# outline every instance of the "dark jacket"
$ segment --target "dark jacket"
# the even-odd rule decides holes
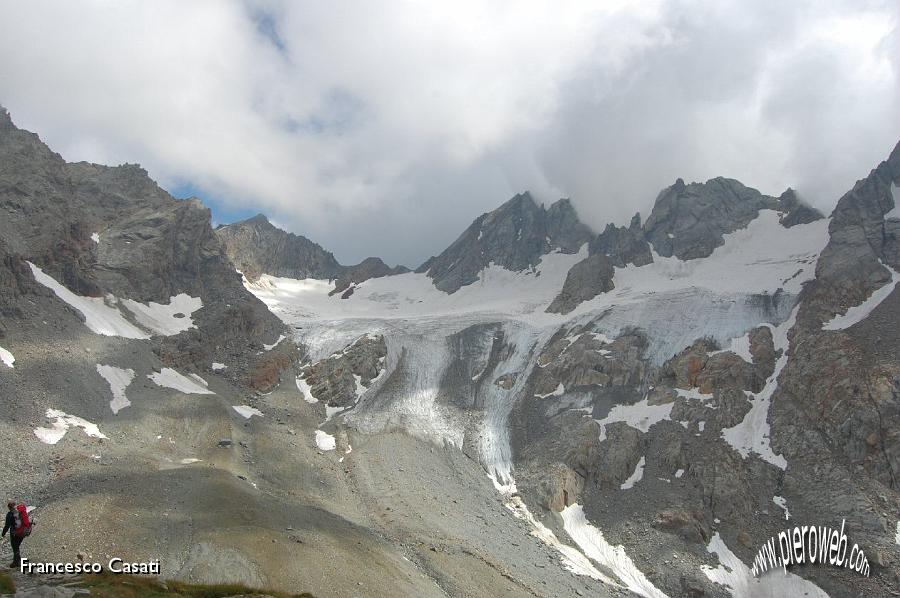
[[[13,511],[8,511],[6,515],[5,524],[2,532],[2,536],[6,535],[7,531],[15,531],[16,520]]]

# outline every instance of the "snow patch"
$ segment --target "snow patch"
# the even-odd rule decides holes
[[[114,366],[97,364],[96,371],[105,379],[109,386],[112,393],[113,397],[109,404],[110,408],[115,415],[122,409],[132,404],[125,394],[126,389],[134,379],[135,374],[134,370],[119,368]]]
[[[334,407],[326,405],[326,420],[324,421],[329,421],[332,417],[348,409],[348,406],[342,406]]]
[[[773,497],[773,501],[777,506],[783,510],[785,517],[786,521],[790,519],[790,513],[787,504],[786,498],[777,495]]]
[[[619,580],[629,589],[635,593],[648,598],[667,598],[663,592],[654,586],[638,568],[626,553],[623,546],[613,546],[606,541],[601,531],[592,525],[586,518],[581,505],[574,504],[565,508],[561,513],[565,530],[587,556],[595,562],[612,571]]]
[[[661,405],[648,405],[648,398],[644,399],[633,405],[617,405],[611,409],[608,415],[603,420],[595,420],[600,426],[600,442],[604,441],[606,437],[606,425],[617,422],[625,422],[630,426],[646,433],[652,426],[661,421],[671,419],[671,412],[674,406],[674,402]]]
[[[181,374],[175,370],[170,368],[162,368],[161,372],[155,372],[147,376],[151,380],[159,386],[173,389],[186,394],[215,394],[215,393],[192,379]]]
[[[692,388],[687,390],[679,388],[674,389],[678,396],[683,398],[704,401],[712,400],[715,396],[711,393],[702,393],[697,389]]]
[[[733,338],[729,341],[729,346],[723,349],[707,353],[710,356],[726,352],[732,352],[751,364],[753,363],[753,357],[750,348],[750,336],[748,332],[739,337]]]
[[[315,442],[318,448],[323,451],[328,451],[336,449],[336,440],[334,436],[321,430],[315,430]]]
[[[250,419],[254,415],[262,417],[263,413],[257,409],[253,407],[244,405],[231,407],[240,415],[246,419]]]
[[[98,243],[100,242],[100,238],[99,233],[95,233],[97,232],[91,234],[91,239],[94,243]]]
[[[13,368],[14,366],[15,358],[11,352],[7,350],[0,346],[0,361],[8,367]]]
[[[367,389],[362,383],[361,375],[353,374],[355,385],[355,390],[356,400],[358,401],[361,396],[366,392]]]
[[[842,330],[850,327],[858,323],[864,319],[885,299],[892,293],[900,278],[900,274],[892,268],[882,262],[879,263],[891,272],[891,281],[876,290],[862,303],[856,306],[850,307],[844,315],[836,316],[831,320],[823,325],[822,330]]]
[[[900,545],[900,521],[897,522],[896,530],[895,541],[897,545]]]
[[[193,313],[203,307],[202,300],[182,293],[171,297],[169,304],[163,304],[152,302],[145,304],[129,299],[124,299],[120,302],[133,314],[135,319],[139,324],[157,335],[172,336],[196,327],[191,317]]]
[[[54,445],[65,436],[70,427],[74,427],[81,428],[89,437],[106,439],[107,437],[99,431],[97,425],[79,417],[67,414],[62,411],[54,409],[48,409],[45,415],[48,420],[52,420],[49,428],[41,427],[34,429],[34,434],[38,439],[47,444]]]
[[[679,469],[675,472],[674,477],[677,478],[681,478],[683,475],[685,471],[684,469]]]
[[[891,190],[894,206],[891,210],[884,215],[884,219],[900,219],[900,187],[894,184],[891,185]]]
[[[645,465],[645,457],[643,455],[638,462],[632,475],[624,482],[620,485],[620,489],[623,490],[631,489],[634,485],[642,479]]]
[[[226,369],[227,367],[224,363],[213,362],[210,368],[214,371],[218,371]]]
[[[208,382],[196,373],[189,373],[188,376],[196,381],[205,387],[208,387]]]
[[[780,572],[772,571],[759,577],[754,576],[751,571],[727,546],[717,531],[707,545],[707,551],[718,556],[720,564],[716,567],[701,564],[701,569],[710,581],[724,585],[734,598],[778,598],[786,596],[803,596],[809,598],[829,598],[827,594],[814,584],[790,572],[785,575]]]
[[[264,349],[264,351],[270,351],[273,349],[284,340],[285,336],[283,335],[279,335],[278,339],[272,344],[265,344],[263,345]]]
[[[561,396],[565,393],[565,389],[563,383],[559,383],[557,387],[552,391],[547,393],[541,394],[535,394],[534,396],[540,399],[546,398],[550,396]]]
[[[311,404],[318,403],[318,399],[313,396],[310,385],[308,384],[302,376],[297,376],[295,381],[298,389],[303,395],[305,401]]]

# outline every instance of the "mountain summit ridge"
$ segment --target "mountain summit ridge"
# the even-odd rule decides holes
[[[475,282],[480,272],[492,263],[513,272],[535,267],[542,256],[555,250],[565,253],[575,253],[593,237],[593,231],[581,222],[569,199],[560,199],[547,208],[536,203],[528,191],[518,194],[494,210],[480,215],[443,253],[429,259],[415,271],[432,277],[437,288],[451,294],[461,287]]]

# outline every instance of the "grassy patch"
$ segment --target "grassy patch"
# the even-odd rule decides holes
[[[0,594],[11,594],[15,592],[15,585],[12,578],[9,574],[4,572],[0,572]]]
[[[306,593],[293,595],[267,590],[249,588],[242,584],[191,584],[172,580],[163,582],[157,578],[138,576],[103,573],[95,575],[85,575],[82,579],[83,586],[90,589],[92,596],[100,596],[106,598],[224,598],[232,596],[263,595],[278,598],[313,598],[311,594]]]

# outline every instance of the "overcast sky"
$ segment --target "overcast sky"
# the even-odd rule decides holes
[[[208,202],[221,222],[263,211],[281,227],[311,237],[349,264],[372,254],[413,266],[447,246],[474,218],[527,188],[542,202],[570,196],[586,222],[599,229],[608,221],[623,223],[636,211],[647,214],[659,190],[678,178],[700,181],[724,174],[775,196],[791,185],[808,201],[828,212],[841,194],[885,157],[900,138],[900,4],[897,0],[832,2],[745,0],[607,2],[591,0],[221,2],[217,1],[0,1],[0,100],[19,126],[34,131],[67,159],[113,164],[140,162],[160,184],[180,197],[195,192]]]

